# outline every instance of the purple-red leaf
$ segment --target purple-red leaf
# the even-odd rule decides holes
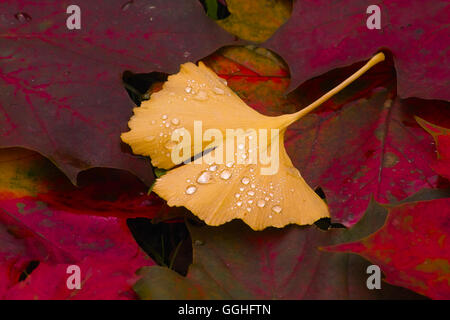
[[[133,258],[126,260],[121,260],[117,259],[109,260],[102,257],[88,257],[77,264],[80,268],[81,289],[68,289],[66,282],[70,274],[67,273],[67,268],[72,264],[59,264],[41,263],[35,271],[23,281],[11,288],[3,298],[5,299],[34,300],[38,299],[43,300],[108,300],[137,299],[136,295],[130,288],[139,278],[134,269],[136,265],[149,264],[138,257]]]
[[[325,194],[333,220],[351,226],[359,220],[366,209],[372,194],[377,201],[384,203],[400,201],[425,188],[438,187],[438,175],[430,168],[435,156],[433,139],[415,121],[414,116],[418,115],[428,120],[446,124],[450,118],[449,103],[435,100],[409,99],[402,100],[396,97],[395,70],[389,60],[377,66],[323,105],[319,109],[288,128],[285,143],[289,156],[307,182],[314,188],[321,187]],[[241,48],[224,49],[205,60],[219,74],[228,80],[228,84],[250,105],[264,114],[276,115],[295,112],[315,100],[353,73],[360,65],[334,70],[306,82],[286,97],[282,94],[287,87],[289,79],[286,67],[274,58],[259,52]]]
[[[450,180],[450,129],[445,128],[435,125],[424,120],[416,117],[417,122],[429,133],[431,134],[434,139],[436,146],[438,155],[437,156],[437,160],[433,162],[433,169],[440,175]]]
[[[386,281],[391,284],[405,287],[435,299],[450,299],[450,293],[450,202],[450,198],[404,204],[391,208],[387,219],[383,227],[375,233],[359,241],[337,245],[327,249],[337,252],[352,252],[361,255],[380,267],[386,276]]]
[[[189,225],[194,251],[193,263],[190,267],[187,276],[183,277],[167,268],[156,266],[142,269],[143,278],[137,282],[134,289],[142,299],[362,299],[413,298],[418,297],[403,289],[384,284],[382,290],[369,290],[366,285],[367,276],[366,269],[370,263],[354,255],[324,252],[319,247],[356,239],[369,234],[381,226],[384,217],[383,212],[375,210],[350,230],[338,229],[320,230],[314,226],[306,227],[290,226],[283,229],[270,228],[263,231],[255,232],[240,222],[232,222],[220,227],[197,226]]]
[[[75,3],[81,8],[81,29],[69,30],[65,24],[70,15],[65,12],[72,1],[47,1],[33,2],[20,0],[10,1],[0,0],[0,86],[2,90],[0,101],[0,146],[22,146],[38,151],[52,160],[75,182],[78,172],[93,167],[111,167],[129,170],[149,184],[153,178],[148,162],[124,152],[121,148],[120,133],[125,131],[133,106],[122,84],[121,78],[123,71],[142,72],[161,71],[171,73],[176,72],[181,62],[198,60],[221,46],[232,41],[233,37],[224,31],[206,16],[198,0],[188,0],[179,2],[159,0],[149,2],[144,0],[128,1],[124,0],[94,1],[80,0]]]
[[[128,298],[133,297],[131,286],[136,279],[135,272],[139,267],[154,264],[140,249],[127,227],[125,213],[119,214],[115,210],[108,214],[108,209],[116,210],[125,204],[120,198],[116,208],[113,201],[99,200],[98,206],[94,208],[89,207],[83,212],[81,203],[74,211],[69,207],[57,207],[42,200],[41,195],[46,194],[48,199],[57,186],[61,195],[66,190],[69,199],[74,186],[43,157],[29,151],[14,149],[5,149],[0,152],[0,298],[21,298],[62,299],[78,297],[83,298]],[[84,287],[76,293],[67,289],[66,280],[69,275],[65,272],[67,266],[73,264],[80,265]],[[22,276],[27,273],[27,266],[33,262],[39,262],[38,266],[25,281],[20,281]],[[144,208],[149,216],[156,211],[155,207],[142,205],[137,215],[144,215]],[[96,288],[101,282],[110,283],[101,289]],[[127,180],[123,178],[123,187],[127,188]],[[77,199],[83,200],[81,190]],[[86,197],[94,195],[87,191]],[[94,198],[84,202],[94,202]],[[41,286],[45,281],[48,286]],[[134,212],[128,212],[132,217]]]
[[[414,97],[449,100],[448,80],[449,68],[448,42],[449,32],[446,26],[450,12],[449,2],[444,0],[433,1],[411,0],[385,0],[376,2],[369,0],[348,0],[331,2],[326,0],[305,0],[294,2],[292,14],[290,18],[264,46],[281,55],[287,62],[291,70],[292,80],[290,84],[291,91],[306,80],[338,67],[346,66],[369,58],[380,49],[389,49],[393,54],[398,76],[398,93],[403,98]],[[368,29],[366,22],[370,15],[366,13],[368,7],[375,4],[379,6],[381,15],[381,29]]]

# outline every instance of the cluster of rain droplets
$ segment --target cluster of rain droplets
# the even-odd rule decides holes
[[[153,119],[150,123],[151,126],[159,126],[160,128],[159,134],[147,136],[143,139],[147,142],[153,142],[158,137],[161,144],[161,150],[166,150],[162,153],[166,156],[170,158],[170,151],[178,144],[174,141],[172,141],[171,137],[175,130],[180,130],[178,135],[183,136],[186,129],[181,127],[181,121],[178,117],[171,118],[166,114],[162,114],[158,120]],[[197,101],[207,101],[209,97],[206,83],[199,83],[193,79],[187,81],[186,87],[184,89],[185,94],[177,97],[174,92],[169,92],[170,97],[166,103],[170,104],[180,103],[178,99],[182,98],[185,102],[192,98]],[[225,94],[225,90],[217,83],[217,80],[211,80],[209,84],[208,84],[215,96],[221,96]],[[224,171],[221,176],[226,180],[230,178],[231,173]],[[219,78],[220,83],[226,86],[227,82],[225,79]],[[192,193],[196,191],[191,188]],[[226,94],[230,95],[232,94],[228,93]],[[156,161],[154,164],[157,165]]]
[[[178,128],[181,124],[180,119],[175,117],[171,118],[166,114],[162,114],[158,120],[152,119],[149,126],[160,126],[160,131],[158,135],[160,139],[158,140],[162,145],[162,150],[166,150],[165,156],[170,156],[170,151],[175,147],[177,143],[170,138],[172,134],[175,130],[184,130],[184,128]],[[155,140],[155,135],[149,135],[143,139],[148,142],[151,142]],[[183,131],[181,131],[180,135],[183,135]]]
[[[242,211],[244,215],[263,209],[270,208],[268,211],[269,218],[273,218],[272,214],[280,214],[282,210],[281,202],[283,199],[281,195],[281,191],[271,183],[267,186],[258,186],[256,182],[256,165],[243,164],[231,162],[221,165],[213,163],[206,169],[201,172],[195,177],[186,180],[185,195],[192,196],[203,186],[219,182],[222,183],[232,183],[234,177],[241,177],[241,173],[246,170],[239,182],[239,191],[234,194],[234,203],[230,210],[238,210]],[[197,101],[207,101],[212,93],[216,97],[232,94],[226,92],[216,81],[211,81],[210,86],[211,90],[207,90],[205,83],[198,83],[194,80],[188,80],[183,95],[181,95],[183,101],[188,101],[188,99],[193,99]],[[161,117],[160,127],[169,129],[179,126],[182,122],[177,118],[168,119],[170,118],[165,113]],[[243,160],[249,160],[249,153],[256,150],[248,150],[244,152],[245,147],[241,144],[237,146],[239,153]],[[165,144],[166,149],[171,149],[176,145],[170,141]],[[160,137],[168,137],[172,132],[165,132],[161,131]],[[218,78],[225,87],[227,84],[226,80]],[[178,103],[174,100],[169,100],[168,103]],[[175,93],[171,92],[169,95],[175,98]],[[156,125],[157,121],[153,120],[151,125]]]
[[[275,186],[272,182],[267,186],[259,186],[256,181],[256,176],[260,173],[255,172],[257,168],[256,165],[236,165],[233,161],[224,165],[212,164],[206,169],[195,177],[186,180],[187,186],[184,193],[189,196],[195,194],[202,185],[206,185],[217,182],[226,183],[231,183],[231,177],[240,177],[238,190],[234,195],[233,204],[230,210],[239,210],[245,215],[253,213],[259,213],[258,209],[262,209],[271,208],[267,210],[269,218],[273,218],[273,214],[280,214],[282,211],[281,203],[283,199],[281,195],[281,190]],[[241,177],[241,173],[245,170],[245,174]],[[197,184],[192,184],[193,180]]]
[[[186,94],[183,99],[183,101],[188,101],[188,99],[192,98],[197,101],[206,101],[211,97],[208,93],[207,85],[204,83],[198,83],[194,80],[188,80],[186,86],[184,90]],[[208,87],[210,87],[215,96],[221,96],[225,94],[225,90],[217,85],[214,80],[210,82]],[[226,80],[220,78],[220,82],[226,86],[227,84]],[[231,93],[226,93],[229,95]]]
[[[28,14],[24,12],[19,12],[14,15],[15,19],[22,23],[31,21],[32,19],[32,17]]]

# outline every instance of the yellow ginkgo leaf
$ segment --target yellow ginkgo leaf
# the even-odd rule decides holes
[[[198,66],[192,63],[182,65],[179,73],[169,77],[162,90],[152,95],[150,99],[134,110],[134,114],[129,123],[130,131],[122,135],[122,140],[130,145],[135,153],[151,157],[153,166],[168,169],[181,165],[156,180],[153,191],[166,200],[170,206],[184,206],[210,225],[220,225],[234,219],[241,219],[256,231],[270,226],[281,227],[292,223],[302,225],[311,224],[321,218],[330,216],[327,205],[307,184],[293,165],[284,148],[284,134],[287,127],[314,109],[356,79],[374,65],[385,58],[380,52],[363,67],[338,86],[307,107],[296,113],[274,117],[264,116],[248,106],[211,70],[200,62]],[[194,155],[196,159],[189,162]]]
[[[185,129],[193,138],[194,128],[194,121],[202,121],[202,131],[214,128],[225,131],[226,128],[256,128],[268,126],[274,122],[273,118],[264,116],[245,104],[215,73],[200,62],[198,67],[192,63],[181,64],[180,72],[169,77],[162,90],[151,95],[151,99],[142,103],[140,107],[134,109],[134,115],[129,122],[130,131],[122,134],[122,140],[131,146],[134,153],[151,157],[153,166],[165,169],[170,169],[176,165],[171,158],[171,152],[175,144],[171,137],[174,131],[178,130],[182,135]],[[194,150],[194,141],[192,141],[191,154],[199,154],[209,143],[205,142],[200,150]]]
[[[285,150],[281,139],[280,148],[280,167],[274,175],[261,175],[259,164],[239,164],[231,162],[225,164],[209,163],[205,161],[201,164],[190,163],[172,170],[163,177],[158,179],[153,190],[160,196],[168,201],[168,206],[184,206],[203,220],[209,225],[217,226],[237,218],[244,221],[255,230],[260,230],[269,226],[282,227],[291,223],[303,225],[310,224],[323,217],[329,217],[328,208],[324,202],[305,182],[298,171],[292,164]]]

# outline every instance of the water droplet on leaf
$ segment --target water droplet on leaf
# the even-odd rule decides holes
[[[124,11],[128,10],[133,3],[133,0],[132,0],[130,1],[129,1],[125,3],[122,5],[121,10]]]
[[[226,87],[227,84],[227,80],[219,77],[219,81],[222,82]]]
[[[225,180],[228,180],[231,176],[231,172],[227,170],[225,170],[221,172],[220,177],[221,178]]]
[[[17,13],[13,16],[20,22],[28,22],[32,20],[32,18],[31,16],[24,12],[20,12],[18,13]]]
[[[191,185],[187,187],[185,193],[189,195],[194,194],[196,192],[197,188],[196,186],[192,185]]]
[[[170,150],[172,149],[177,145],[176,142],[172,141],[170,141],[165,144],[165,148],[169,149]]]
[[[257,202],[257,206],[261,208],[263,208],[265,205],[265,201],[263,200],[258,200]]]
[[[214,93],[219,95],[223,95],[224,94],[224,90],[220,88],[216,87],[214,87],[213,90]]]
[[[206,184],[210,182],[211,182],[211,173],[208,171],[203,171],[200,175],[197,180],[198,183],[202,184]]]
[[[272,211],[274,211],[276,213],[280,213],[282,210],[283,209],[279,206],[277,205],[273,207],[272,206]]]
[[[207,100],[208,97],[206,92],[202,90],[201,89],[195,97],[196,100],[203,101]]]

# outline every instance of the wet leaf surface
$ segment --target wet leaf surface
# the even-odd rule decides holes
[[[234,39],[208,18],[197,0],[189,0],[178,3],[159,0],[150,2],[144,0],[128,1],[77,1],[81,11],[81,29],[69,30],[66,25],[68,1],[51,1],[35,3],[18,0],[0,2],[0,84],[2,91],[0,102],[0,147],[20,146],[38,151],[56,163],[75,184],[78,172],[94,167],[110,167],[129,170],[150,185],[153,178],[147,161],[130,155],[120,142],[120,133],[125,130],[127,120],[131,114],[132,104],[123,87],[121,76],[124,71],[139,72],[150,72],[155,71],[172,73],[178,70],[180,63],[199,59]]]
[[[390,50],[393,54],[398,77],[398,92],[401,98],[416,97],[427,99],[449,99],[448,86],[449,62],[448,64],[447,43],[442,40],[448,37],[448,29],[444,27],[449,13],[450,7],[447,1],[424,2],[420,0],[382,1],[376,3],[380,8],[381,18],[381,29],[367,29],[366,22],[370,15],[366,13],[367,8],[374,3],[369,0],[349,0],[332,2],[326,1],[307,0],[294,2],[291,18],[264,45],[281,55],[289,65],[292,77],[289,89],[292,90],[305,81],[337,67],[343,67],[369,58],[381,49]]]

